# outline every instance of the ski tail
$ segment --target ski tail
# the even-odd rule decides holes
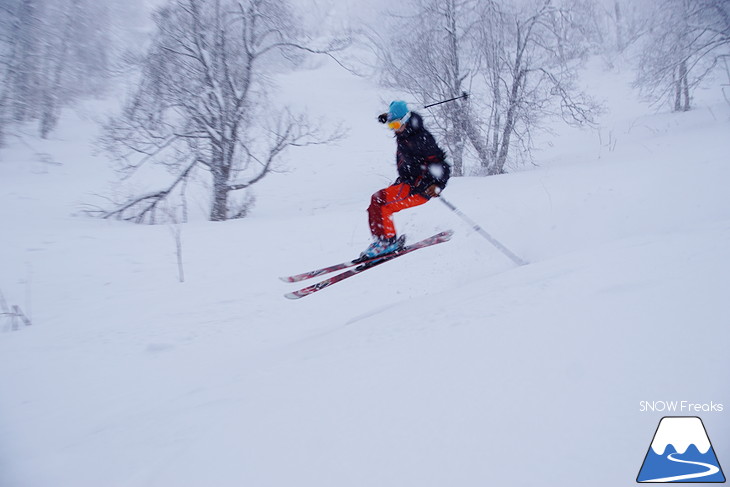
[[[298,274],[290,276],[280,277],[281,280],[285,282],[297,282],[309,279],[340,270],[355,266],[361,263],[355,260],[345,262]]]

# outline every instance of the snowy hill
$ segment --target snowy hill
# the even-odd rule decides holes
[[[662,412],[640,412],[639,401],[678,400],[726,404],[725,412],[701,413],[720,463],[730,463],[728,370],[730,263],[730,165],[730,108],[717,93],[706,92],[697,109],[683,114],[656,113],[636,101],[619,76],[593,71],[590,87],[610,105],[600,133],[564,130],[538,158],[539,165],[498,177],[453,179],[443,195],[530,264],[518,268],[437,201],[396,215],[396,224],[412,241],[451,227],[457,233],[451,242],[411,254],[297,302],[281,297],[295,287],[276,278],[352,257],[369,243],[365,210],[371,194],[394,178],[393,140],[373,118],[386,102],[369,83],[329,66],[284,78],[282,96],[332,120],[344,119],[352,131],[338,147],[313,147],[290,153],[286,173],[272,175],[256,187],[257,205],[249,218],[225,223],[194,222],[181,227],[185,282],[178,283],[173,228],[94,220],[80,214],[79,205],[102,191],[109,176],[104,161],[87,146],[96,128],[81,116],[74,129],[45,142],[16,143],[0,155],[0,219],[2,223],[0,291],[30,314],[34,325],[11,332],[8,321],[0,321],[0,483],[3,487],[170,486],[344,486],[625,485],[634,482]]]

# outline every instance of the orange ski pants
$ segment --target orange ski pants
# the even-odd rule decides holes
[[[393,214],[404,209],[417,206],[425,203],[429,201],[428,197],[418,194],[411,194],[411,188],[408,184],[400,183],[388,187],[379,191],[372,195],[371,203],[368,209],[369,224],[372,235],[378,238],[390,238],[396,236],[396,231],[392,217]]]

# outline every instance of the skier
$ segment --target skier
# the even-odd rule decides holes
[[[450,166],[445,160],[446,156],[429,131],[424,128],[422,118],[418,113],[410,111],[405,101],[392,101],[387,112],[378,116],[378,120],[394,131],[397,144],[396,159],[398,177],[392,185],[373,194],[368,211],[369,225],[374,241],[366,250],[361,253],[361,258],[370,258],[394,252],[405,246],[405,236],[397,237],[392,215],[401,210],[423,204],[438,196],[445,187],[450,176]]]

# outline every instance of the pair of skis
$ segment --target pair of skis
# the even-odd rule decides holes
[[[352,268],[342,273],[332,276],[312,285],[303,288],[296,291],[285,294],[285,297],[291,299],[298,299],[307,296],[357,274],[391,260],[419,249],[445,242],[451,239],[453,231],[449,230],[437,234],[415,243],[406,246],[395,252],[369,259],[357,259],[295,275],[280,278],[286,282],[297,282],[305,280],[344,269]]]

